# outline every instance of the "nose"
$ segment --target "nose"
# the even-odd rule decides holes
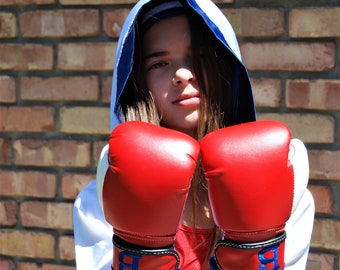
[[[180,85],[181,84],[186,85],[195,80],[196,79],[193,73],[190,69],[181,67],[176,70],[173,78],[172,79],[172,83],[176,86]]]

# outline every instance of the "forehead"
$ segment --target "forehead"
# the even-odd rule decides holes
[[[177,16],[164,19],[158,22],[151,27],[146,32],[143,37],[143,47],[154,47],[167,45],[168,46],[172,46],[177,45],[181,43],[185,44],[190,43],[191,38],[189,25],[187,17],[183,15]]]

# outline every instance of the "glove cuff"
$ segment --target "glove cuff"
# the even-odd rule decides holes
[[[216,243],[215,247],[215,251],[219,246],[225,246],[237,249],[259,249],[277,245],[286,240],[286,234],[284,231],[283,233],[276,237],[272,239],[260,242],[252,243],[240,243],[226,239],[224,239]]]
[[[286,235],[285,231],[283,233],[272,239],[260,242],[252,243],[240,243],[226,239],[224,239],[216,243],[215,247],[214,256],[210,262],[213,269],[232,269],[236,270],[247,269],[251,270],[260,269],[271,269],[275,270],[284,269],[284,250]]]
[[[179,269],[180,258],[177,252],[175,251],[174,246],[170,246],[161,248],[149,248],[133,245],[129,243],[114,235],[112,240],[114,247],[113,266],[111,267],[115,270],[122,269],[137,269],[141,270],[152,269],[157,269],[161,268],[164,269],[175,270]]]

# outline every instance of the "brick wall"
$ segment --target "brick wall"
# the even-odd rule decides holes
[[[111,76],[116,42],[123,21],[134,1],[125,0],[0,0],[0,270],[14,269],[29,270],[43,269],[66,270],[75,269],[72,227],[72,206],[75,196],[95,175],[96,162],[102,147],[106,142],[109,130],[109,107]],[[316,201],[316,217],[308,266],[309,270],[340,270],[340,66],[340,4],[338,0],[291,1],[287,0],[218,0],[220,7],[230,20],[239,38],[243,57],[252,77],[259,119],[278,119],[288,124],[296,137],[301,138],[308,147],[310,162],[310,187]]]

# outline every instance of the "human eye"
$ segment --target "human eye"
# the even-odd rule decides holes
[[[149,70],[151,70],[161,68],[167,65],[167,63],[163,61],[159,61],[161,62],[156,62],[150,65],[148,69]]]
[[[155,61],[151,61],[145,65],[146,71],[148,71],[160,69],[168,65],[168,63],[166,61],[162,60],[157,60]]]

